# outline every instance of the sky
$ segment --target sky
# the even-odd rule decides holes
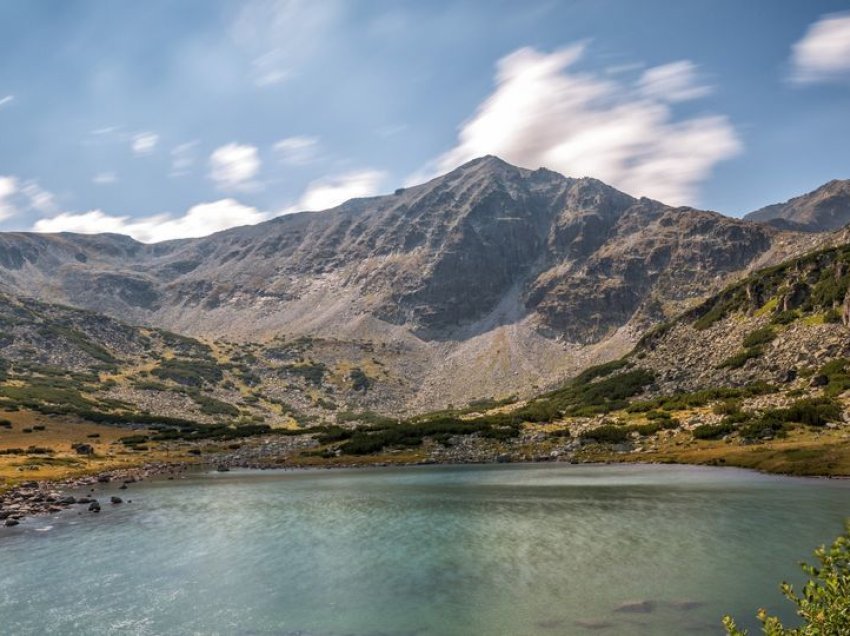
[[[0,0],[0,231],[119,232],[147,242],[202,235],[302,210],[324,210],[352,197],[384,193],[434,177],[476,157],[491,153],[524,168],[546,167],[572,177],[594,176],[628,193],[738,216],[850,174],[850,1],[822,0],[562,0],[397,1],[371,0],[97,0]]]

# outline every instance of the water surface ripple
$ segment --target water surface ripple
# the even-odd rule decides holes
[[[107,506],[97,519],[87,513],[29,520],[0,534],[0,614],[3,634],[273,635],[280,636],[392,636],[623,634],[719,634],[722,613],[751,618],[758,606],[785,610],[777,585],[781,579],[800,580],[798,562],[842,531],[842,520],[850,514],[850,482],[771,477],[738,470],[683,467],[526,465],[286,472],[203,474],[184,480],[142,482],[121,493],[131,504]],[[106,486],[97,496],[108,499],[114,486]]]

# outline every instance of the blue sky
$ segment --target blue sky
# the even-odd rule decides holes
[[[301,209],[324,209],[350,196],[385,192],[438,174],[476,155],[492,153],[529,168],[543,165],[572,176],[596,176],[630,193],[737,215],[809,190],[833,178],[850,178],[850,1],[694,0],[683,2],[640,0],[425,2],[294,0],[243,2],[192,0],[173,2],[0,0],[0,230],[119,231],[146,241],[197,235]]]

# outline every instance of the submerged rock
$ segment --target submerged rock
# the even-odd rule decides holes
[[[647,600],[643,600],[641,601],[632,601],[624,602],[613,611],[627,613],[649,613],[655,610],[655,602]]]

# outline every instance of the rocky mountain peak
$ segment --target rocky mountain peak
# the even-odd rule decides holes
[[[829,182],[811,192],[791,199],[783,203],[773,204],[747,214],[744,218],[751,221],[766,223],[782,229],[786,229],[810,232],[820,232],[837,230],[850,223],[850,180],[836,180]]]

